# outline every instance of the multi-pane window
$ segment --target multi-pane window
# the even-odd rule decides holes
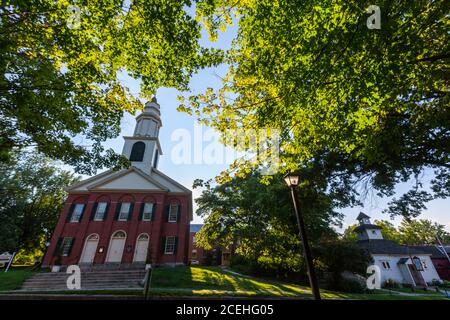
[[[177,222],[178,208],[178,204],[171,204],[169,210],[168,222]]]
[[[106,211],[107,206],[107,202],[99,202],[97,206],[96,213],[95,211],[94,221],[102,221],[104,218]]]
[[[85,205],[83,204],[76,204],[73,210],[71,217],[70,222],[79,222]]]
[[[176,238],[175,236],[168,236],[170,237],[166,237],[165,249],[164,253],[167,254],[172,254],[175,252]]]
[[[130,209],[131,203],[125,202],[120,204],[122,205],[121,206],[118,220],[120,221],[124,221],[128,220],[129,211]]]
[[[148,221],[152,220],[152,216],[153,208],[154,204],[152,203],[145,203],[142,215],[142,220],[144,221]]]
[[[64,256],[68,256],[70,253],[73,241],[73,238],[67,237],[65,237],[62,242],[61,245],[61,255]]]

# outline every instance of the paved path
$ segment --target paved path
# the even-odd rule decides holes
[[[386,289],[380,289],[383,291],[400,295],[405,296],[445,296],[443,297],[447,296],[443,293],[439,294],[438,293],[434,294],[419,293],[415,293],[411,292],[411,293],[399,291],[392,290]]]

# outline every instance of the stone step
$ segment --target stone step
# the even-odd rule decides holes
[[[136,280],[125,281],[127,282],[121,281],[108,280],[100,281],[91,281],[81,280],[82,285],[83,284],[108,284],[112,283],[121,284],[127,285],[125,284],[138,284],[143,282],[143,279],[134,279]],[[67,281],[63,280],[65,281],[42,282],[35,281],[31,282],[26,282],[21,286],[50,286],[54,285],[63,284],[65,285]]]
[[[89,279],[91,278],[85,278],[81,277],[82,282],[83,281],[89,282],[102,281],[107,281],[124,282],[135,281],[144,279],[144,277],[136,277],[124,279],[110,278],[95,278]],[[50,279],[30,279],[24,282],[25,283],[49,283],[65,281],[69,278],[67,276],[66,278]]]
[[[141,277],[145,276],[145,273],[121,274],[111,274],[105,273],[101,274],[95,273],[81,273],[81,277],[89,279],[98,278],[103,278],[108,277],[112,278],[125,279],[136,277]],[[59,274],[47,275],[36,275],[32,277],[35,279],[53,279],[66,278],[72,274],[61,273],[57,273]]]
[[[101,270],[97,270],[81,271],[81,289],[109,289],[114,288],[127,289],[137,289],[142,288],[142,284],[146,274],[145,270],[141,269],[107,270],[105,269]],[[58,272],[38,273],[25,281],[22,286],[22,290],[33,290],[37,291],[42,290],[48,291],[57,290],[68,290],[66,282],[70,275],[62,271]]]
[[[141,278],[145,276],[145,274],[125,275],[127,276],[115,275],[106,275],[108,274],[102,275],[90,275],[83,274],[79,275],[83,278],[88,279],[101,279],[106,278],[123,279],[123,280],[135,278]],[[53,279],[64,279],[72,275],[68,274],[64,274],[62,275],[55,276],[37,277],[33,277],[28,279],[38,279],[42,280]]]
[[[145,268],[145,264],[143,263],[127,264],[116,264],[112,263],[114,264],[107,264],[93,265],[87,264],[85,265],[81,264],[79,265],[82,270],[144,270]]]
[[[143,286],[139,283],[130,283],[122,284],[113,282],[101,283],[85,283],[81,282],[81,288],[120,288],[143,288]],[[43,284],[37,285],[23,285],[21,289],[44,289],[48,290],[59,289],[68,290],[67,286],[64,282],[63,284],[59,283],[60,284],[52,284],[51,286]]]
[[[89,270],[85,270],[81,269],[82,274],[83,273],[90,274],[128,274],[145,273],[146,271],[142,269],[136,270]],[[66,270],[63,270],[59,272],[46,272],[38,273],[38,275],[49,275],[62,274],[66,274]]]
[[[81,288],[95,288],[99,287],[106,288],[118,288],[116,287],[125,288],[143,288],[143,286],[139,283],[130,283],[124,284],[112,282],[98,283],[87,283],[81,282]],[[27,285],[22,286],[22,289],[52,289],[56,288],[67,289],[67,285],[62,283],[57,283],[59,284],[54,284],[50,285],[52,286],[40,284],[42,285],[35,285],[31,286]]]
[[[107,277],[116,278],[120,278],[124,279],[136,277],[144,277],[146,273],[121,274],[117,274],[101,273],[103,274],[95,273],[85,273],[81,272],[81,277],[86,278],[102,278]],[[72,274],[61,273],[57,273],[59,274],[45,275],[40,275],[40,274],[33,276],[33,278],[38,279],[51,279],[66,278]]]
[[[118,277],[85,277],[81,276],[81,280],[84,281],[90,282],[101,281],[107,281],[126,282],[130,281],[141,280],[145,278],[142,276],[136,276],[124,278]],[[69,275],[65,276],[67,277],[49,278],[32,278],[28,279],[23,283],[49,283],[56,282],[65,281],[68,279]]]

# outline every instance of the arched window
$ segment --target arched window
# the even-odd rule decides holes
[[[143,161],[143,159],[145,151],[145,146],[144,142],[139,141],[139,142],[134,143],[131,152],[130,157],[130,161]]]
[[[112,238],[126,238],[126,236],[125,232],[121,231],[117,231],[113,234]]]
[[[98,234],[93,234],[89,236],[88,236],[87,240],[90,241],[94,241],[99,240],[99,238]]]
[[[148,234],[143,233],[145,234],[140,234],[138,238],[138,241],[145,241],[149,239],[149,238]]]

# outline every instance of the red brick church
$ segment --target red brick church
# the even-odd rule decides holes
[[[189,245],[189,226],[192,219],[192,194],[190,190],[161,172],[157,168],[159,158],[162,152],[158,136],[161,125],[160,106],[154,97],[151,102],[147,102],[143,112],[137,116],[135,130],[133,136],[126,137],[122,153],[131,161],[132,167],[117,171],[109,170],[80,182],[68,188],[68,196],[43,261],[43,266],[51,266],[58,260],[62,265],[79,264],[138,264],[151,263],[155,265],[176,264],[187,264]]]

